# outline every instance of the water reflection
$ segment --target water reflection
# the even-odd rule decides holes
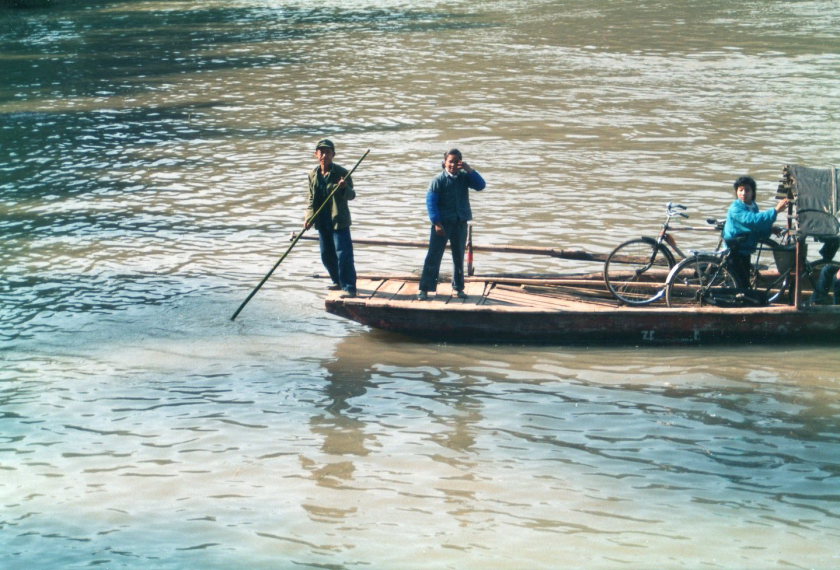
[[[768,378],[736,380],[697,369],[687,373],[692,380],[676,383],[681,356],[650,350],[623,353],[623,365],[603,362],[604,353],[586,351],[510,350],[504,361],[492,350],[426,344],[406,355],[394,340],[361,335],[342,338],[328,362],[320,413],[314,415],[309,427],[320,439],[321,460],[304,463],[319,483],[338,493],[309,501],[307,508],[315,521],[365,520],[365,512],[347,505],[362,498],[387,506],[391,492],[397,492],[406,521],[416,512],[447,512],[453,523],[471,528],[522,528],[603,538],[600,548],[693,543],[689,519],[675,523],[675,513],[711,509],[736,515],[743,524],[765,526],[770,512],[777,526],[815,530],[822,524],[832,524],[824,505],[836,490],[830,479],[838,467],[827,450],[839,443],[834,437],[837,409],[824,409],[824,401],[803,401],[800,390]],[[633,380],[615,381],[611,368],[639,369]],[[496,507],[493,518],[485,511],[490,494]],[[836,402],[836,389],[830,382],[828,399]],[[456,548],[470,553],[474,547],[460,542]],[[579,379],[587,375],[600,378],[599,384]],[[823,523],[809,522],[817,511]],[[723,359],[744,357],[734,352]]]
[[[375,441],[374,437],[366,435],[365,423],[356,417],[361,410],[348,401],[363,396],[368,392],[365,386],[367,375],[360,371],[350,370],[338,365],[337,361],[332,360],[325,364],[326,372],[324,394],[325,398],[324,413],[312,416],[310,420],[310,428],[313,434],[323,441],[321,451],[328,456],[340,458],[351,456],[365,457],[369,452],[366,446],[366,440]],[[336,479],[347,485],[352,478],[355,468],[352,460],[334,461],[321,465],[304,459],[304,466],[313,470],[313,477],[319,485],[330,486],[340,486]]]

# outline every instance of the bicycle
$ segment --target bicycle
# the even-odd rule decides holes
[[[795,280],[793,273],[796,262],[796,237],[792,232],[786,230],[782,232],[780,242],[769,239],[760,240],[755,255],[755,260],[752,266],[750,283],[751,287],[762,292],[767,298],[769,302],[776,302],[793,303]],[[800,277],[808,280],[812,289],[816,286],[816,282],[821,269],[827,262],[824,258],[812,262],[807,260],[807,248],[805,243],[800,243]]]
[[[682,259],[688,257],[677,245],[672,231],[722,231],[724,222],[709,217],[706,221],[715,227],[711,228],[681,227],[673,228],[670,220],[675,217],[689,218],[685,206],[669,202],[666,207],[666,218],[656,238],[644,236],[624,242],[611,251],[605,262],[604,271],[604,281],[607,288],[615,298],[625,304],[639,306],[650,304],[662,298],[665,294],[665,278],[676,263],[677,256]]]
[[[726,262],[730,251],[729,247],[711,252],[693,250],[690,255],[675,265],[670,272],[666,280],[665,291],[665,299],[668,307],[694,307],[706,305],[729,305],[745,299],[745,293],[738,290],[735,278],[729,270]]]
[[[729,247],[712,252],[692,251],[691,255],[674,266],[666,279],[666,304],[670,307],[693,307],[706,305],[725,306],[736,306],[763,305],[779,301],[792,303],[795,278],[793,272],[796,266],[795,235],[785,231],[781,243],[768,239],[760,240],[750,272],[750,286],[748,290],[738,289],[735,278],[727,267],[727,261],[730,251]],[[800,261],[800,277],[808,278],[813,289],[818,272],[825,261],[810,262]],[[800,255],[804,258],[806,253],[801,251]],[[764,253],[769,250],[771,255]]]

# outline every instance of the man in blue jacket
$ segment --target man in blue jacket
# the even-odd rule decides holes
[[[431,181],[426,200],[428,214],[432,224],[428,249],[420,282],[418,299],[427,300],[429,291],[435,291],[438,281],[440,265],[447,242],[450,244],[453,262],[452,286],[458,298],[467,298],[464,289],[464,258],[468,231],[467,224],[472,218],[469,197],[469,189],[480,191],[485,188],[486,183],[479,173],[463,161],[461,152],[457,149],[451,149],[444,155],[443,171]]]

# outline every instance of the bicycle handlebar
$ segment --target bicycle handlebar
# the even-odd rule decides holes
[[[689,214],[677,210],[687,210],[686,206],[679,204],[675,204],[672,202],[668,202],[666,209],[666,214],[669,218],[677,216],[685,218],[690,218]],[[714,230],[722,231],[726,220],[719,220],[716,218],[706,218],[707,223],[715,226]],[[695,229],[693,228],[682,228],[685,229]],[[701,227],[696,229],[702,229]]]
[[[686,206],[679,204],[674,204],[673,202],[669,202],[666,207],[666,214],[668,218],[679,216],[685,218],[689,218],[689,215],[678,210],[685,210],[688,208]]]

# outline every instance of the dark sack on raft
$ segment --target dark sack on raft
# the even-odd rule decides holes
[[[798,236],[827,237],[837,236],[840,229],[838,218],[840,211],[840,172],[835,168],[818,169],[795,165],[787,165],[784,170],[779,190],[780,197],[796,198],[795,221]]]

